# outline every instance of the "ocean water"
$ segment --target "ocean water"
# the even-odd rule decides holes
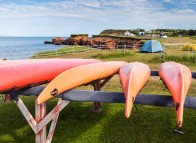
[[[63,47],[63,45],[60,45],[44,44],[44,41],[51,41],[52,39],[52,37],[0,37],[0,59],[4,59],[2,58],[9,59],[25,59],[30,58],[35,54],[38,52],[50,50],[54,50]]]

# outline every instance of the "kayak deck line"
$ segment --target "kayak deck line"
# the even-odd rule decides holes
[[[125,101],[124,93],[120,92],[111,92],[99,91],[79,90],[71,90],[58,95],[58,96],[55,97],[60,99],[59,100],[57,104],[51,112],[49,112],[46,116],[46,102],[39,104],[38,105],[35,98],[35,118],[33,117],[23,102],[19,97],[19,95],[26,96],[34,96],[38,97],[40,93],[44,90],[44,86],[36,86],[30,88],[18,90],[14,90],[10,92],[5,97],[10,99],[14,101],[21,112],[26,119],[33,130],[35,134],[36,138],[35,142],[38,143],[49,143],[53,140],[52,139],[55,129],[60,112],[71,102],[69,101],[95,102],[120,103],[124,103]],[[155,106],[161,106],[172,107],[175,105],[171,96],[164,95],[150,94],[139,94],[136,98],[134,102],[134,104],[148,105]],[[184,106],[185,108],[189,108],[196,109],[196,97],[193,97],[187,96],[185,102]],[[101,87],[105,85],[111,78],[112,77],[108,77],[98,85],[94,85],[94,89],[97,90],[101,89]],[[48,135],[46,138],[46,128],[47,124],[51,121],[51,124],[50,129],[48,133]],[[151,71],[151,76],[158,76],[158,71]],[[196,72],[192,72],[192,76],[195,80],[196,78]],[[180,133],[182,132],[176,131]]]

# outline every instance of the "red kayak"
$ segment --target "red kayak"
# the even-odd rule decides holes
[[[161,65],[159,68],[159,75],[162,80],[163,80],[170,92],[174,101],[174,103],[176,108],[178,127],[180,128],[182,127],[183,119],[183,112],[185,99],[189,89],[191,83],[192,77],[191,70],[190,72],[189,68],[181,64],[174,62],[166,62],[162,64]]]
[[[27,87],[30,87],[50,82],[52,80],[58,75],[63,72],[71,68],[83,65],[94,63],[101,62],[100,60],[90,59],[32,59],[28,60],[6,60],[0,61],[0,93],[4,93],[9,91],[12,90],[16,90]]]

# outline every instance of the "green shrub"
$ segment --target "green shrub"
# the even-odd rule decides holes
[[[97,54],[91,57],[101,59],[103,59],[118,58],[130,56],[132,56],[136,54],[134,51],[127,51],[119,50],[121,51],[116,50],[118,51],[112,51],[104,52]]]
[[[168,61],[183,62],[192,63],[196,63],[196,55],[167,55],[165,56],[156,56],[149,60],[148,62],[152,63],[156,62],[155,63],[159,62]]]

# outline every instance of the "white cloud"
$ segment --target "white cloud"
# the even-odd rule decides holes
[[[2,7],[0,7],[0,13],[3,13],[1,14],[6,13],[10,10],[9,9]]]
[[[166,27],[164,28],[174,27],[179,25],[186,28],[192,26],[193,29],[196,28],[196,9],[188,5],[191,3],[195,3],[196,0],[185,0],[183,5],[181,0],[161,0],[161,2],[156,0],[91,0],[87,0],[83,1],[79,0],[65,0],[63,1],[49,2],[45,2],[37,3],[33,1],[27,1],[21,4],[13,3],[0,3],[0,21],[6,26],[6,24],[2,19],[12,19],[14,18],[16,22],[18,21],[19,25],[25,24],[29,21],[37,21],[34,25],[30,25],[31,27],[36,26],[42,25],[41,20],[44,18],[46,26],[56,25],[57,23],[60,25],[66,25],[67,30],[75,30],[80,31],[80,28],[85,28],[88,33],[89,27],[96,32],[101,29],[110,28],[116,28],[120,29],[127,28],[136,28],[140,27],[146,29],[157,28]],[[169,8],[165,5],[173,5],[173,8]],[[25,21],[21,21],[21,18],[25,18]]]
[[[161,0],[161,2],[168,2],[169,3],[175,1],[173,0]]]
[[[190,9],[184,9],[182,10],[177,10],[177,13],[180,14],[188,15],[189,14],[193,14],[194,15],[195,14],[194,10]]]
[[[196,0],[184,0],[185,3],[192,4],[196,4]]]

